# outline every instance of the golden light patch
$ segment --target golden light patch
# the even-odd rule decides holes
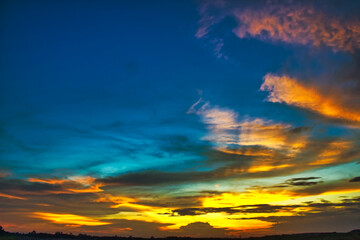
[[[32,217],[38,218],[59,224],[69,225],[84,226],[82,225],[89,226],[96,226],[112,224],[109,222],[104,222],[99,220],[86,217],[72,214],[59,214],[55,213],[39,212],[33,212]]]
[[[321,194],[319,195],[334,195],[341,194],[356,193],[360,192],[360,188],[352,188],[354,189],[350,189],[336,190],[328,191]]]
[[[219,208],[224,207],[233,207],[243,205],[266,204],[270,204],[274,202],[286,200],[293,197],[292,193],[284,192],[268,192],[255,190],[251,190],[243,193],[224,193],[218,196],[206,197],[202,199],[202,203],[203,207],[215,207]]]
[[[259,172],[269,171],[274,170],[286,168],[294,166],[290,164],[283,164],[281,165],[274,166],[268,165],[263,165],[250,167],[248,170],[248,172],[252,173]]]

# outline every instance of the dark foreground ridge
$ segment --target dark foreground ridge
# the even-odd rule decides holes
[[[152,238],[143,238],[128,236],[130,237],[106,236],[94,236],[83,234],[75,235],[58,232],[54,234],[42,233],[36,233],[35,231],[28,233],[14,233],[6,232],[0,225],[0,240],[145,240],[149,239],[153,240],[157,239],[162,240],[188,240],[192,239],[201,240],[214,240],[218,239],[235,240],[241,239],[239,238],[202,238],[180,237]],[[339,233],[335,232],[329,233],[309,233],[295,234],[277,235],[258,237],[241,238],[242,239],[253,240],[360,240],[360,229],[356,229],[347,233]]]

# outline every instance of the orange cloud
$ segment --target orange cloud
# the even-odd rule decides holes
[[[100,188],[104,185],[99,183],[94,184],[94,183],[96,179],[89,176],[76,176],[74,177],[70,177],[67,179],[51,179],[29,178],[28,181],[31,182],[37,182],[51,184],[55,184],[64,185],[65,191],[79,193],[93,193],[100,192],[104,191]]]
[[[302,84],[294,78],[289,77],[285,75],[279,76],[271,74],[267,74],[264,78],[264,82],[261,86],[260,90],[269,92],[267,100],[271,102],[284,103],[313,111],[326,117],[353,122],[360,123],[360,113],[359,109],[351,109],[341,102],[341,97],[334,95],[325,95],[313,86]]]
[[[360,47],[360,21],[356,20],[342,21],[333,16],[329,16],[319,11],[311,6],[284,6],[278,5],[272,6],[266,5],[265,8],[258,9],[234,10],[234,16],[239,24],[233,31],[239,38],[243,38],[249,36],[266,40],[267,39],[289,43],[299,44],[303,45],[308,44],[318,47],[324,45],[329,47],[336,51],[346,51],[351,52]]]
[[[34,212],[31,216],[36,218],[40,218],[57,224],[60,224],[76,226],[84,226],[82,225],[89,226],[96,226],[112,224],[109,222],[104,222],[99,220],[86,217],[72,214],[61,214],[42,212]]]
[[[274,149],[286,149],[291,151],[295,151],[300,148],[304,146],[306,142],[306,135],[298,135],[294,139],[289,132],[292,128],[290,124],[275,123],[271,121],[265,121],[261,119],[256,119],[251,121],[243,121],[240,126],[241,126],[241,133],[239,136],[239,145],[246,146],[259,145]]]
[[[118,228],[115,230],[124,232],[131,231],[134,229],[128,227],[124,228]]]
[[[97,202],[110,202],[115,204],[110,206],[110,208],[126,207],[137,209],[149,208],[142,205],[136,203],[138,199],[122,196],[115,196],[110,194],[106,194],[102,193],[103,194],[99,194],[99,198],[94,201]]]
[[[10,195],[8,194],[0,193],[0,197],[6,197],[4,198],[14,199],[25,200],[27,199],[22,197]]]
[[[339,51],[354,52],[354,50],[360,48],[360,22],[357,16],[352,18],[328,14],[322,10],[320,6],[316,8],[312,4],[299,2],[295,3],[284,2],[277,4],[272,2],[261,6],[251,7],[244,7],[244,4],[239,4],[232,2],[220,1],[216,4],[212,1],[201,4],[200,9],[201,18],[199,21],[199,27],[195,35],[197,38],[212,37],[209,33],[212,27],[220,22],[228,16],[236,19],[237,25],[232,31],[240,38],[252,37],[267,41],[276,41],[294,44],[305,45],[309,44],[316,47],[325,46],[330,47],[334,52]]]
[[[311,165],[321,165],[330,164],[338,161],[339,156],[346,151],[352,147],[352,142],[346,141],[337,141],[329,144],[327,148],[323,150],[320,154],[318,154],[316,161],[309,163]]]
[[[48,184],[62,184],[67,181],[69,180],[63,179],[47,179],[33,178],[29,178],[28,181],[31,182],[47,183]]]

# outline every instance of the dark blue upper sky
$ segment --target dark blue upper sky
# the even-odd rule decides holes
[[[18,170],[32,172],[32,168],[72,168],[74,163],[96,161],[86,153],[91,148],[91,155],[113,158],[118,150],[107,137],[119,138],[126,133],[148,141],[149,149],[157,147],[152,138],[175,134],[183,128],[190,134],[201,134],[201,127],[193,117],[184,114],[199,97],[198,90],[202,91],[205,98],[217,104],[239,109],[242,114],[261,113],[262,100],[258,91],[263,76],[266,72],[276,70],[285,59],[290,50],[279,47],[271,47],[266,43],[232,39],[238,45],[227,52],[234,59],[231,63],[215,57],[212,51],[212,45],[196,38],[198,14],[196,2],[190,1],[123,1],[107,1],[102,4],[96,1],[33,2],[23,1],[6,1],[2,3],[1,48],[1,80],[2,129],[6,142],[12,150],[11,154],[5,154],[5,164]],[[16,169],[25,163],[29,168]],[[100,135],[91,140],[88,135]],[[59,160],[65,157],[75,161]],[[108,131],[111,126],[116,129]],[[49,158],[57,158],[52,162]],[[269,109],[261,114],[267,114]]]

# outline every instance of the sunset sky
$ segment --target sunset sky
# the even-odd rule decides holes
[[[240,237],[290,233],[349,231],[360,227],[360,1],[222,1],[162,0],[46,1],[4,0],[0,5],[0,225],[12,232],[65,232],[104,235],[151,237],[181,236],[204,237]]]

